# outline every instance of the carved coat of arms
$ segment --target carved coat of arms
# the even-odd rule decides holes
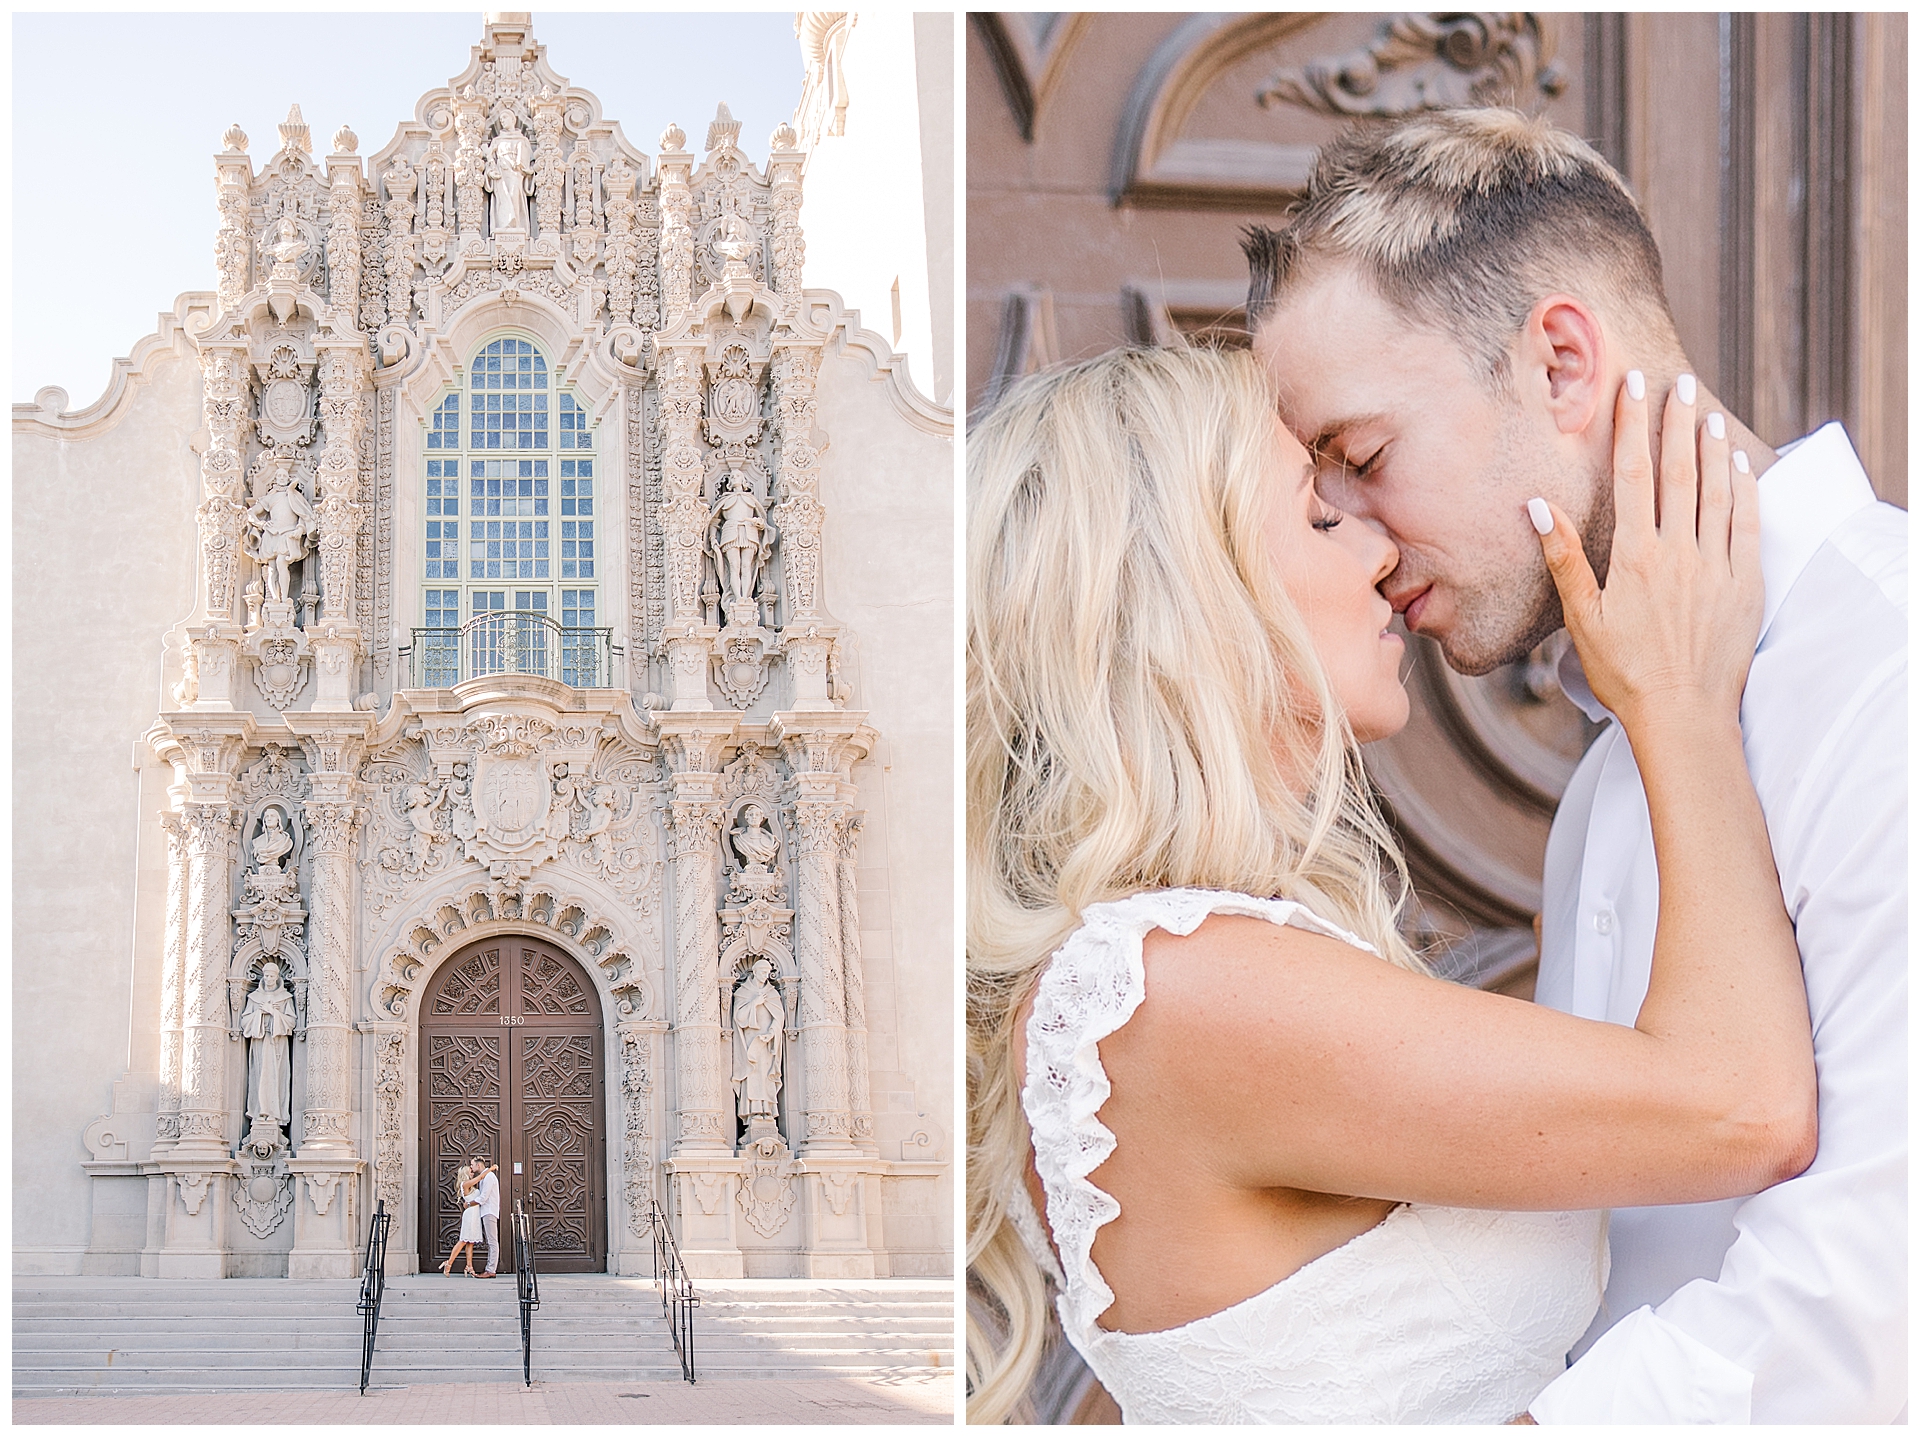
[[[552,780],[543,756],[483,754],[478,759],[475,786],[475,833],[466,845],[468,856],[491,866],[512,862],[518,866],[535,864],[557,856],[558,844],[547,832],[547,818],[552,799]]]

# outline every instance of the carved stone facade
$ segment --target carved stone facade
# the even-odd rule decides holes
[[[237,126],[215,156],[217,293],[190,297],[194,323],[161,340],[199,391],[175,421],[195,473],[176,585],[191,582],[190,614],[128,641],[165,656],[140,753],[141,867],[135,885],[132,1055],[122,1074],[83,1074],[112,1104],[85,1132],[90,1230],[68,1270],[168,1276],[353,1276],[375,1203],[397,1215],[389,1270],[410,1268],[426,1182],[420,1032],[429,982],[455,952],[493,936],[535,936],[577,960],[599,990],[608,1267],[650,1269],[649,1204],[666,1208],[694,1275],[852,1277],[951,1273],[951,901],[926,874],[952,875],[947,810],[887,814],[885,712],[916,712],[886,685],[950,645],[949,593],[917,634],[857,623],[883,607],[843,573],[869,543],[945,571],[950,551],[951,416],[911,391],[900,362],[830,291],[802,287],[804,150],[786,123],[757,162],[723,104],[696,151],[675,125],[649,155],[551,66],[525,15],[493,15],[464,72],[424,97],[375,154],[344,126],[321,159],[296,106],[258,168]],[[90,429],[15,413],[29,477],[46,438],[83,457],[135,408],[124,393]],[[737,1097],[734,997],[758,972],[763,988],[754,1101]],[[936,995],[927,1014],[889,1025],[887,1062],[871,1071],[868,995],[878,984],[894,1014],[920,989]],[[903,779],[951,773],[926,723],[909,719]],[[923,907],[932,927],[887,920],[861,944],[865,911]],[[482,432],[539,457],[480,458]],[[919,511],[884,514],[885,491],[916,493]]]

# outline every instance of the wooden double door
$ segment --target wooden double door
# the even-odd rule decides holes
[[[484,1155],[499,1166],[501,1271],[513,1268],[509,1217],[518,1198],[530,1213],[540,1271],[597,1273],[606,1267],[605,1066],[601,1007],[591,982],[577,961],[547,943],[515,935],[487,940],[458,953],[435,976],[424,997],[421,1016],[419,1245],[422,1269],[443,1262],[457,1239],[461,1215],[459,1171],[472,1155]]]

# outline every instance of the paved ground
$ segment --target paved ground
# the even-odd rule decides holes
[[[934,1376],[812,1378],[621,1384],[571,1383],[432,1385],[344,1392],[246,1393],[15,1399],[12,1405],[13,1425],[153,1425],[582,1424],[952,1424],[956,1407],[957,1377],[946,1374]]]

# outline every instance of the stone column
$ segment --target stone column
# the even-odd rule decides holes
[[[152,1156],[157,1160],[173,1148],[180,1136],[183,1017],[186,975],[188,906],[191,883],[189,837],[184,815],[176,811],[163,814],[161,820],[167,843],[168,873],[162,978],[161,1039],[156,1138]],[[184,786],[175,786],[176,805],[184,800]]]
[[[240,539],[246,505],[243,460],[246,435],[252,421],[252,399],[244,341],[222,347],[209,346],[201,352],[203,407],[207,444],[201,458],[202,500],[195,514],[201,543],[203,580],[198,619],[189,631],[196,674],[196,692],[186,695],[185,702],[195,710],[232,712],[241,632],[235,620]]]
[[[358,327],[362,251],[359,227],[363,206],[363,176],[357,151],[358,139],[344,124],[334,137],[335,149],[326,162],[331,213],[326,238],[329,296],[336,327],[350,330]]]
[[[798,136],[790,124],[783,122],[773,132],[767,170],[771,188],[773,287],[782,296],[798,297],[801,292],[805,245],[799,218],[802,201],[802,179],[805,157],[798,147]]]
[[[780,642],[786,658],[791,689],[788,708],[797,712],[830,712],[836,710],[828,685],[829,659],[839,631],[821,610],[820,582],[824,512],[819,500],[819,451],[814,442],[815,388],[820,355],[816,345],[789,343],[775,348],[772,364],[779,444],[778,499],[771,516],[779,534],[785,585],[785,621]]]
[[[233,1025],[226,980],[231,953],[231,912],[238,829],[233,799],[234,773],[255,725],[247,713],[219,712],[173,715],[179,726],[164,720],[148,736],[153,748],[181,777],[171,790],[177,806],[171,816],[169,904],[170,950],[178,949],[178,1008],[176,1136],[165,1152],[155,1154],[155,1173],[164,1176],[160,1211],[149,1225],[156,1250],[143,1256],[142,1269],[160,1277],[224,1278],[230,1189],[234,1171],[231,1143],[238,1135],[238,1103],[228,1087],[229,1043]]]
[[[300,1180],[288,1277],[352,1277],[357,1272],[360,1234],[354,1194],[363,1164],[354,1141],[353,975],[356,967],[353,882],[358,832],[367,815],[353,774],[372,716],[292,713],[286,719],[302,740],[309,767],[310,798],[303,804],[311,876],[308,896],[308,1007],[304,1057],[305,1096],[295,1157],[287,1164]]]
[[[663,350],[658,365],[660,426],[665,436],[661,460],[662,503],[658,512],[664,540],[668,610],[660,645],[669,662],[671,708],[676,712],[713,710],[708,688],[710,658],[719,627],[705,623],[700,596],[708,508],[705,490],[706,447],[700,436],[704,404],[701,344]]]
[[[841,960],[845,987],[849,1089],[850,1135],[863,1151],[878,1155],[874,1133],[863,969],[857,889],[858,837],[864,815],[855,812],[846,823],[838,858],[838,899],[841,940]]]
[[[798,842],[795,906],[795,948],[801,976],[798,1053],[804,1076],[804,1120],[803,1157],[851,1149],[845,996],[839,906],[838,851],[847,814],[842,804],[802,797],[794,805],[793,826]]]
[[[656,1179],[656,1132],[655,1111],[660,1040],[669,1025],[656,1019],[623,1019],[617,1024],[618,1084],[621,1097],[621,1162],[610,1205],[610,1272],[630,1276],[653,1276],[649,1218],[651,1200],[667,1200]]]
[[[673,1176],[676,1235],[691,1274],[714,1278],[744,1276],[744,1264],[735,1233],[733,1191],[739,1176],[732,1146],[730,1051],[724,1036],[719,994],[718,841],[723,814],[718,763],[736,716],[729,713],[658,714],[663,748],[672,769],[669,837],[673,895],[673,1035],[677,1122],[668,1167]]]
[[[787,711],[774,715],[768,737],[785,752],[792,775],[793,831],[797,836],[794,951],[801,970],[800,1027],[796,1056],[802,1070],[805,1137],[801,1149],[805,1275],[818,1278],[867,1278],[875,1275],[863,1174],[873,1161],[854,1140],[847,977],[841,869],[855,790],[850,777],[852,764],[871,750],[876,737],[862,715],[836,711]]]

